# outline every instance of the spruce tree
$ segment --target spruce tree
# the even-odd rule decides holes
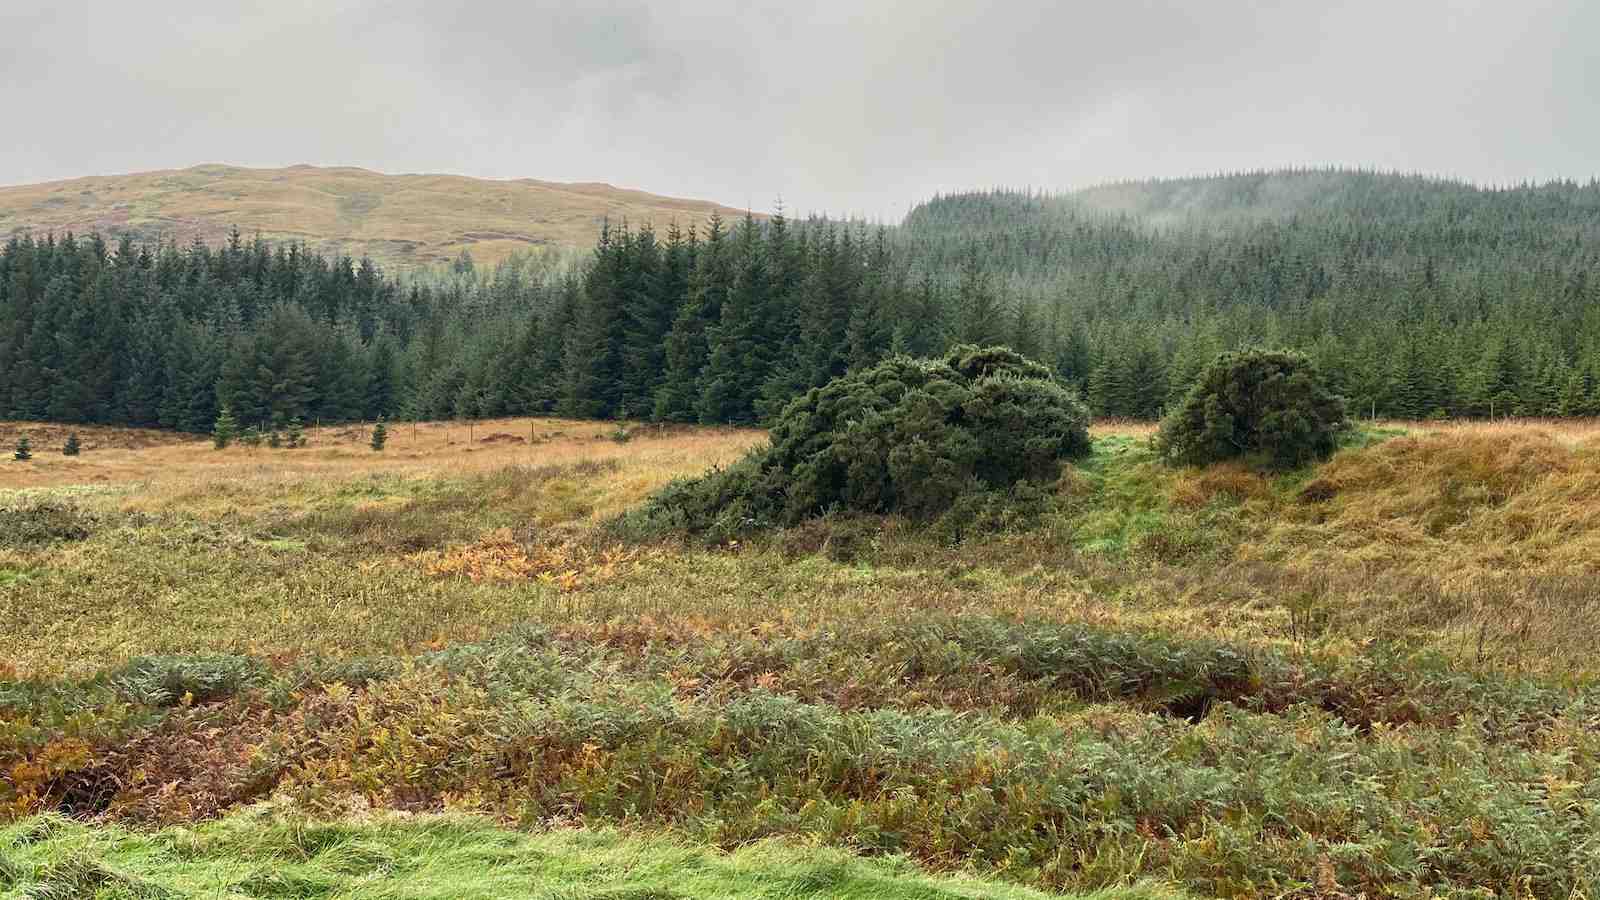
[[[220,450],[228,447],[236,436],[238,429],[237,421],[228,408],[224,407],[215,421],[212,431],[214,449]]]
[[[1000,343],[1010,337],[1003,306],[997,297],[976,245],[968,249],[962,263],[958,288],[958,338],[961,342],[982,346]]]
[[[78,456],[80,452],[81,448],[78,436],[76,432],[69,432],[62,450],[63,454],[67,456]]]
[[[381,452],[385,447],[387,436],[387,429],[383,418],[379,417],[375,423],[373,430],[371,434],[370,445],[371,449],[375,452]]]
[[[702,424],[755,422],[755,400],[768,373],[772,349],[766,342],[763,327],[764,307],[771,299],[771,286],[766,245],[760,240],[759,227],[748,214],[738,231],[736,273],[732,288],[722,306],[719,321],[707,331],[708,357],[703,375],[697,413]]]
[[[24,461],[32,459],[30,438],[24,435],[18,439],[13,455],[13,459],[17,461]]]
[[[721,217],[713,212],[704,238],[695,254],[695,263],[689,278],[688,297],[678,310],[665,342],[665,372],[655,399],[655,419],[687,422],[697,420],[702,393],[703,371],[708,359],[708,330],[719,321],[732,281],[729,241]]]
[[[565,333],[563,371],[565,376],[558,408],[563,415],[581,418],[609,418],[615,414],[622,392],[622,351],[624,335],[624,292],[630,276],[634,238],[626,226],[614,228],[607,224],[602,227],[599,243],[585,272],[581,305],[577,308],[572,327]]]
[[[289,420],[287,428],[287,446],[292,449],[304,447],[306,443],[302,420],[296,416]]]

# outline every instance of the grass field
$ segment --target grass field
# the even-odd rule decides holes
[[[609,523],[667,481],[737,458],[759,433],[528,419],[396,427],[383,454],[368,450],[363,428],[315,429],[305,450],[226,449],[165,434],[81,429],[83,456],[61,456],[64,428],[0,425],[0,447],[30,432],[36,459],[0,462],[0,812],[0,896],[744,896],[1003,897],[1116,889],[1124,896],[1600,896],[1600,526],[1600,428],[1592,423],[1375,426],[1321,467],[1274,477],[1232,466],[1170,471],[1152,458],[1139,425],[1097,425],[1094,455],[1066,471],[1042,517],[957,536],[880,518],[834,517],[723,547],[627,540]],[[494,863],[451,894],[475,859]]]
[[[223,243],[234,226],[248,239],[258,233],[274,241],[300,241],[323,253],[370,257],[389,268],[450,262],[465,248],[479,264],[492,264],[515,252],[544,247],[588,249],[593,243],[604,219],[653,224],[662,231],[674,220],[685,226],[703,222],[714,209],[731,218],[744,213],[704,201],[664,197],[595,183],[568,184],[533,180],[489,180],[447,175],[390,175],[357,168],[296,166],[272,170],[207,164],[186,169],[90,177],[51,183],[0,187],[0,241],[25,230],[37,235],[100,232],[111,241],[125,232],[147,240],[163,236],[184,246],[196,237],[214,246]]]

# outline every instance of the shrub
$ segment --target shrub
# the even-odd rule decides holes
[[[205,655],[193,656],[173,655],[140,657],[131,661],[111,678],[112,684],[130,699],[151,706],[173,706],[188,702],[205,702],[227,698],[263,679],[265,670],[261,664],[247,657],[232,655]]]
[[[53,499],[41,499],[10,506],[0,505],[0,547],[37,545],[65,541],[85,540],[91,533],[92,519],[75,505]]]
[[[723,537],[752,526],[795,523],[830,510],[902,514],[922,522],[936,518],[969,494],[1008,491],[1020,482],[1046,483],[1058,477],[1062,460],[1089,452],[1088,410],[1041,365],[1007,349],[962,346],[941,359],[894,358],[833,380],[789,404],[771,427],[770,444],[729,468],[666,487],[638,515],[651,525]]]
[[[1202,465],[1233,458],[1257,458],[1275,467],[1291,468],[1333,453],[1347,424],[1344,400],[1333,393],[1309,360],[1297,353],[1250,350],[1223,354],[1208,366],[1177,408],[1163,422],[1155,440],[1156,450],[1172,464]]]
[[[80,454],[81,446],[79,439],[76,432],[70,432],[63,446],[62,451],[65,456],[76,456]]]
[[[26,461],[32,458],[30,439],[25,435],[18,439],[15,450],[13,454],[13,459],[17,461]]]

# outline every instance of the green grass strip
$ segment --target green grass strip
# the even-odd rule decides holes
[[[841,851],[765,841],[725,854],[666,836],[638,836],[611,829],[563,829],[529,834],[500,828],[481,820],[455,816],[377,817],[340,825],[292,819],[257,810],[196,827],[146,833],[82,825],[52,817],[37,817],[0,829],[0,897],[7,900],[177,898],[302,898],[306,900],[426,900],[512,900],[675,900],[679,898],[828,898],[870,900],[1032,900],[1054,895],[961,876],[928,876],[903,858],[862,859]],[[1177,900],[1179,893],[1152,885],[1075,895],[1103,900]]]

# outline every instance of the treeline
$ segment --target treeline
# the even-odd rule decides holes
[[[1300,348],[1315,358],[1360,413],[1394,417],[1600,414],[1600,186],[1564,183],[1489,191],[1451,182],[1359,172],[1309,171],[1117,185],[1059,197],[1003,190],[937,198],[919,207],[897,228],[775,217],[654,229],[606,226],[583,261],[529,255],[483,272],[464,258],[449,270],[398,278],[362,262],[234,237],[222,247],[107,244],[99,237],[16,238],[0,249],[0,417],[208,430],[224,406],[244,425],[376,418],[458,418],[537,413],[727,423],[761,423],[806,388],[899,352],[929,356],[957,343],[1006,344],[1049,363],[1103,415],[1155,418],[1186,390],[1206,362],[1223,350],[1253,345]]]
[[[15,238],[0,251],[0,417],[209,431],[224,408],[243,426],[376,418],[470,418],[532,413],[604,418],[619,416],[722,423],[756,423],[802,389],[892,352],[932,353],[945,345],[943,295],[928,279],[921,294],[907,287],[883,231],[819,222],[793,228],[785,220],[748,217],[731,228],[715,217],[702,229],[604,227],[592,255],[579,266],[535,255],[479,273],[465,260],[449,271],[403,280],[383,277],[369,261],[332,260],[302,250],[234,237],[224,246],[139,246],[125,239],[113,249],[99,237]]]
[[[904,253],[928,271],[954,272],[972,255],[982,260],[1017,317],[1035,324],[1018,330],[1017,348],[1051,361],[1065,378],[1082,385],[1098,414],[1150,418],[1186,391],[1201,366],[1220,351],[1252,345],[1301,349],[1316,359],[1359,413],[1391,417],[1600,415],[1600,184],[1566,182],[1488,190],[1452,181],[1355,171],[1315,170],[1113,185],[1062,196],[1000,191],[940,197],[915,209],[896,235]]]
[[[440,405],[436,380],[471,362],[474,348],[526,319],[531,300],[562,285],[562,270],[533,257],[501,268],[490,278],[464,269],[406,283],[381,275],[371,261],[331,260],[290,245],[274,247],[236,235],[224,246],[136,245],[126,238],[112,249],[98,236],[10,240],[0,252],[0,417],[209,431],[224,406],[244,425],[366,419]]]

